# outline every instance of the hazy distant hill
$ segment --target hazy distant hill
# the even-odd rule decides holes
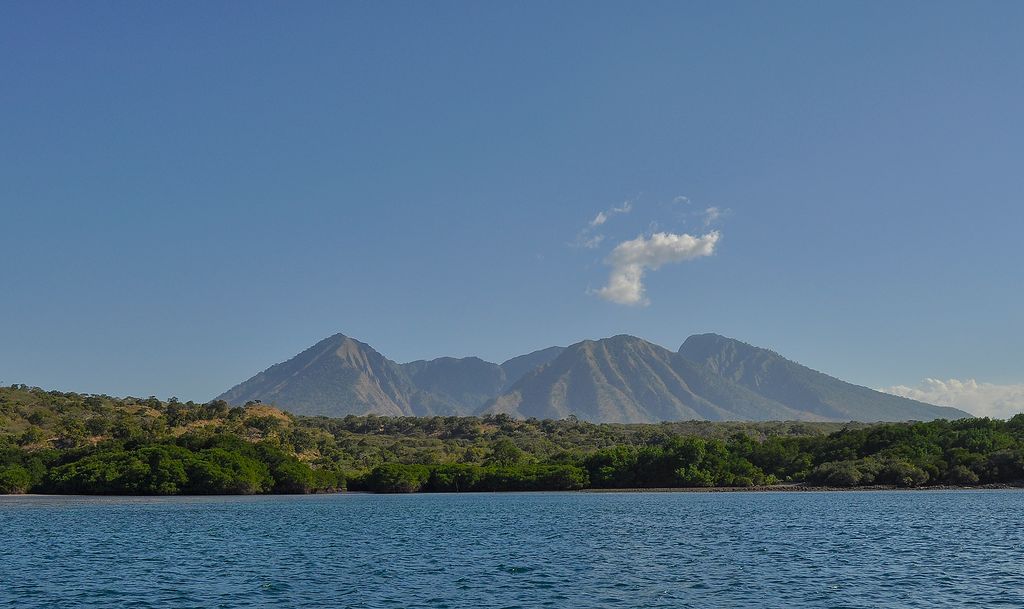
[[[414,390],[411,380],[402,368],[367,345],[341,334],[337,334],[319,342],[287,361],[273,366],[217,397],[233,404],[242,404],[251,400],[260,400],[265,403],[272,403],[297,414],[319,415],[374,414],[401,416],[428,414],[414,409],[409,399]]]
[[[564,347],[555,346],[512,358],[501,364],[501,368],[505,372],[506,380],[505,385],[501,388],[503,392],[528,373],[535,369],[552,361],[565,351]]]
[[[502,412],[521,417],[564,418],[570,415],[589,421],[634,423],[673,420],[779,420],[807,419],[802,414],[758,395],[742,387],[718,378],[666,349],[635,337],[622,335],[595,341],[584,341],[568,347],[550,364],[527,374],[502,395],[487,405],[486,412]]]
[[[418,406],[417,410],[433,414],[456,415],[472,414],[484,403],[501,390],[506,381],[505,373],[500,366],[475,357],[461,358],[442,357],[434,360],[421,360],[400,365],[408,375],[415,390],[409,401]]]
[[[623,335],[599,340],[586,340],[566,348],[552,347],[511,359],[499,365],[476,358],[442,358],[397,364],[360,341],[338,334],[320,342],[291,359],[271,367],[218,397],[236,405],[257,399],[299,414],[338,416],[364,414],[416,416],[506,413],[517,417],[560,418],[571,416],[595,422],[652,422],[682,420],[718,420],[891,421],[965,417],[967,413],[881,393],[841,381],[792,362],[775,353],[716,335],[693,336],[676,353],[636,337]]]
[[[275,404],[296,414],[337,416],[368,414],[403,416],[461,415],[474,414],[488,401],[530,369],[553,359],[563,348],[554,347],[511,359],[500,366],[475,357],[457,358],[445,357],[399,364],[385,357],[368,345],[341,334],[335,334],[285,362],[273,366],[217,397],[235,405],[254,400]]]
[[[827,420],[887,421],[916,420],[929,420],[939,418],[961,418],[971,415],[958,409],[933,405],[880,392],[840,380],[791,361],[772,351],[714,334],[703,334],[689,337],[679,349],[680,355],[703,366],[709,371],[723,378],[739,384],[766,397]]]

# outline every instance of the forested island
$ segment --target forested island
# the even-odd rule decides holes
[[[256,402],[234,407],[221,400],[205,403],[58,392],[18,385],[0,388],[0,493],[111,494],[151,495],[297,493],[348,491],[395,492],[452,492],[659,488],[739,488],[789,484],[836,487],[1010,484],[1024,480],[1024,414],[1005,421],[981,418],[886,424],[781,422],[679,422],[656,424],[596,424],[573,420],[517,420],[503,414],[478,417],[404,417],[350,416],[339,418],[295,416]]]

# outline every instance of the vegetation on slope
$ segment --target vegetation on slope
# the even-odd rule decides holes
[[[257,403],[232,408],[220,400],[204,404],[55,392],[19,385],[0,389],[0,493],[36,492],[102,494],[301,493],[347,489],[379,492],[549,490],[608,488],[748,486],[790,482],[833,486],[1009,483],[1024,478],[1024,414],[1007,421],[980,419],[868,425],[800,422],[716,423],[699,421],[633,425],[588,423],[575,420],[515,420],[505,414],[480,417],[297,417]]]

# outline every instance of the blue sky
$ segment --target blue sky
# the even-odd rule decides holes
[[[6,3],[0,11],[0,209],[5,229],[0,244],[0,380],[62,389],[204,400],[336,331],[357,337],[397,361],[474,354],[495,361],[551,345],[629,332],[674,349],[691,333],[713,331],[762,345],[837,376],[876,388],[953,378],[1018,388],[1024,383],[1024,283],[1022,273],[1024,97],[1024,4],[887,3],[130,3]],[[646,273],[616,297],[603,289],[632,269]]]

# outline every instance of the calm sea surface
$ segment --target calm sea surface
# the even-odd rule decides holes
[[[1024,491],[928,491],[924,492],[749,493],[575,493],[168,498],[0,497],[0,607],[368,607],[923,607],[1024,607]]]

